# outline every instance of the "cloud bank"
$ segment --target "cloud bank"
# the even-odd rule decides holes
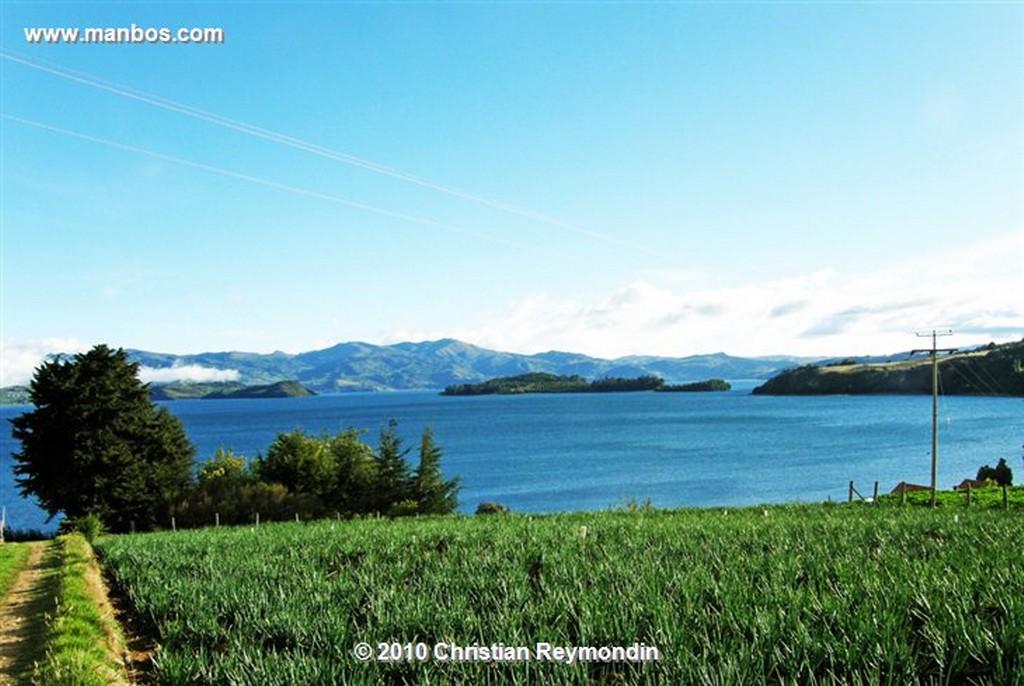
[[[55,337],[18,342],[5,340],[0,347],[0,386],[25,385],[31,380],[35,370],[51,355],[63,354],[71,355],[87,351],[91,345],[76,338],[59,338]]]
[[[72,355],[88,351],[93,345],[76,338],[48,338],[23,342],[4,341],[0,349],[0,386],[25,385],[29,383],[36,369],[49,358],[55,355]],[[238,370],[224,370],[194,365],[177,365],[170,367],[160,368],[140,367],[139,377],[143,382],[167,383],[177,381],[204,382],[237,381],[239,377]]]
[[[1024,290],[1024,234],[1016,232],[940,253],[857,270],[831,268],[772,281],[738,286],[701,286],[699,280],[679,285],[650,279],[634,281],[612,291],[583,299],[554,298],[539,292],[514,302],[483,324],[461,330],[456,336],[486,347],[532,353],[555,349],[612,358],[635,354],[681,356],[722,351],[747,356],[786,354],[817,356],[890,353],[920,347],[916,332],[951,327],[957,336],[955,346],[1024,338],[1024,303],[1019,296]]]
[[[145,383],[196,382],[216,382],[237,381],[239,377],[239,371],[231,369],[224,370],[196,365],[177,364],[171,367],[159,368],[141,366],[138,376]]]
[[[836,356],[894,353],[924,345],[914,334],[936,328],[952,328],[955,336],[947,341],[952,347],[1022,339],[1024,331],[1024,230],[962,244],[943,251],[871,265],[838,265],[773,280],[756,281],[738,274],[679,274],[651,272],[603,291],[562,298],[539,290],[473,321],[445,326],[415,320],[365,339],[394,342],[452,337],[495,350],[528,353],[561,350],[612,358],[635,354],[673,356],[720,352],[746,356],[785,354],[809,356]],[[89,345],[75,338],[53,338],[19,343],[5,341],[2,350],[2,385],[27,384],[35,368],[50,354],[83,352]],[[194,381],[237,381],[239,372],[191,365],[143,369],[139,376],[146,382]],[[317,347],[325,348],[339,341],[332,339]],[[269,350],[281,342],[266,341]]]

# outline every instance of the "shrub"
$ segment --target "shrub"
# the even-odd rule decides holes
[[[490,502],[481,502],[476,509],[475,514],[480,515],[505,514],[509,512],[509,508],[502,504]]]
[[[90,544],[106,531],[103,523],[100,517],[93,512],[87,515],[78,517],[66,518],[62,521],[59,527],[59,534],[80,533]]]
[[[419,513],[417,500],[408,499],[394,503],[389,509],[387,513],[389,517],[396,517],[413,516]]]

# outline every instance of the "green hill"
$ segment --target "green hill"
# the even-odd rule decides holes
[[[220,394],[212,394],[207,398],[275,398],[298,397],[307,397],[317,395],[297,381],[291,380],[265,385],[249,386],[233,391]]]
[[[932,392],[932,373],[930,356],[923,355],[895,362],[867,364],[846,360],[823,365],[805,365],[782,372],[754,390],[753,394],[766,395],[888,394],[923,394]],[[944,394],[966,395],[1024,396],[1024,341],[1008,344],[987,346],[940,357],[938,363],[940,387]]]
[[[19,386],[11,386],[0,388],[0,405],[19,405],[31,403],[29,388],[26,386],[17,385]]]
[[[150,386],[150,397],[155,400],[215,399],[268,398],[302,397],[316,394],[297,381],[283,381],[271,384],[248,386],[235,382],[198,383],[180,382]]]

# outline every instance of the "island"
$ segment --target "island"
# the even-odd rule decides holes
[[[31,396],[29,387],[22,385],[17,385],[0,388],[0,405],[24,405],[31,404]]]
[[[653,391],[671,392],[690,391],[717,391],[728,390],[732,387],[722,379],[715,379],[681,385],[667,385],[661,377],[651,375],[629,378],[610,377],[589,381],[578,375],[559,375],[541,372],[495,378],[481,383],[448,385],[440,395],[449,396],[501,395],[550,393],[599,393]]]
[[[665,385],[655,390],[663,392],[722,392],[731,390],[732,386],[726,380],[716,378],[708,380],[676,385]]]
[[[166,401],[189,399],[248,399],[305,397],[317,395],[298,381],[290,380],[264,385],[245,385],[233,382],[200,383],[178,382],[150,386],[149,390],[151,399]]]
[[[804,365],[783,371],[752,391],[754,395],[905,394],[927,394],[932,392],[932,364],[929,354],[886,362],[861,363],[853,359],[845,359],[822,364]],[[954,395],[1024,396],[1024,341],[999,345],[993,344],[938,357],[939,384],[942,393]]]

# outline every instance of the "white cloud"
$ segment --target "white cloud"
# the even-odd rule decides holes
[[[196,365],[177,364],[171,367],[159,368],[141,367],[138,374],[140,380],[146,383],[167,383],[179,381],[196,382],[214,382],[237,381],[239,377],[239,371],[231,369],[224,370]]]
[[[919,344],[914,333],[938,327],[955,329],[957,345],[1020,339],[1024,334],[1024,304],[1018,296],[1024,289],[1024,271],[1021,267],[1024,236],[1018,232],[857,271],[826,269],[808,274],[743,286],[701,286],[673,281],[666,285],[640,280],[588,299],[557,299],[539,292],[512,303],[489,322],[457,332],[456,336],[486,347],[523,352],[539,352],[552,349],[581,352],[603,357],[645,354],[676,356],[723,351],[739,355],[795,354],[809,355],[881,354],[910,349]]]
[[[25,385],[30,381],[36,368],[40,366],[48,356],[58,354],[70,355],[86,351],[92,346],[76,338],[45,338],[20,342],[4,341],[0,347],[0,386]]]
[[[36,369],[50,356],[59,354],[70,355],[85,352],[93,346],[76,338],[47,338],[30,340],[25,342],[4,341],[0,347],[0,386],[24,385],[29,383]],[[239,372],[235,370],[223,370],[193,365],[177,365],[166,368],[140,368],[139,377],[144,382],[192,381],[197,382],[222,381],[233,381],[239,379]]]

